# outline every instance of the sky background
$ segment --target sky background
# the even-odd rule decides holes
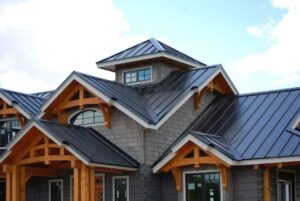
[[[74,70],[94,75],[108,79],[114,79],[114,74],[97,69],[95,62],[142,41],[153,37],[209,65],[221,63],[241,93],[292,87],[300,87],[300,0],[245,0],[241,1],[231,0],[154,0],[148,1],[138,0],[24,0],[0,0],[0,87],[29,93],[40,91],[53,90]]]

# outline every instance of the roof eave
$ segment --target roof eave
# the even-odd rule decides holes
[[[96,63],[98,68],[104,69],[110,71],[115,71],[115,67],[118,65],[128,63],[135,62],[139,62],[145,60],[154,59],[162,57],[165,58],[178,62],[187,66],[187,67],[194,68],[198,66],[200,66],[200,62],[198,63],[188,61],[175,56],[169,54],[165,52],[161,52],[157,53],[146,55],[135,57],[108,62],[98,62]],[[204,67],[204,64],[203,65]]]

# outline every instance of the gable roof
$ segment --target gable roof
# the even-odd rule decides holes
[[[88,165],[103,167],[108,168],[114,168],[128,170],[135,170],[139,166],[138,162],[126,153],[95,130],[91,128],[62,124],[57,123],[43,120],[38,120],[34,119],[23,129],[22,129],[15,139],[11,143],[7,145],[7,150],[3,154],[0,159],[1,162],[8,156],[10,152],[13,148],[31,128],[35,127],[52,140],[57,144],[64,147],[83,162]]]
[[[144,88],[129,86],[115,82],[106,80],[100,78],[77,72],[73,72],[58,88],[42,107],[41,110],[43,112],[68,85],[71,81],[75,80],[107,102],[119,109],[142,125],[147,128],[157,129],[181,106],[197,91],[201,91],[214,77],[221,73],[228,83],[234,93],[238,93],[234,86],[224,71],[221,65],[215,65],[207,67],[173,72],[164,80],[160,83],[150,86]],[[39,117],[43,115],[41,112]]]
[[[192,67],[199,66],[205,66],[205,64],[179,51],[153,38],[147,40],[129,48],[122,51],[104,59],[97,62],[96,63],[99,68],[103,68],[107,70],[114,70],[110,67],[112,66],[126,62],[130,62],[140,60],[150,59],[160,57],[165,57],[171,59],[176,60],[185,64]]]
[[[297,119],[299,119],[300,113],[300,88],[288,89],[247,94],[228,97],[217,97],[205,110],[153,165],[155,166],[161,162],[165,157],[171,153],[171,149],[178,144],[185,138],[190,135],[196,138],[203,143],[218,151],[236,162],[235,165],[250,164],[258,164],[274,162],[288,162],[300,159],[300,132],[293,128]]]
[[[32,118],[32,117],[38,113],[41,106],[44,102],[46,99],[44,98],[28,94],[18,92],[0,88],[0,98],[1,98],[8,104],[13,107],[14,107],[23,115],[28,119]]]

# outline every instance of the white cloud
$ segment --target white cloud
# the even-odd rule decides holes
[[[16,1],[8,1],[0,4],[0,84],[1,87],[28,92],[51,89],[55,88],[71,71],[75,70],[96,75],[102,77],[113,79],[113,74],[102,71],[96,68],[95,62],[115,52],[135,43],[145,39],[145,36],[132,36],[126,35],[130,28],[121,11],[114,4],[112,0],[20,0]]]
[[[277,8],[286,9],[285,13],[282,18],[276,23],[270,20],[264,25],[258,26],[255,25],[247,28],[248,32],[257,37],[265,36],[270,41],[269,46],[263,53],[252,53],[247,56],[229,64],[228,67],[236,73],[241,78],[244,76],[251,76],[258,72],[264,73],[267,76],[271,76],[276,77],[276,80],[270,85],[278,87],[285,87],[299,79],[300,69],[300,61],[299,57],[300,47],[300,25],[299,21],[300,17],[300,0],[273,0],[272,5]]]

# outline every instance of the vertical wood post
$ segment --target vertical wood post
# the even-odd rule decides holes
[[[90,200],[93,201],[95,200],[95,170],[92,168],[90,168]]]
[[[90,185],[89,178],[89,170],[90,168],[84,164],[82,162],[81,173],[81,201],[90,201],[89,198],[89,192],[90,194],[89,189]]]
[[[12,201],[19,201],[20,197],[20,173],[19,168],[20,170],[19,166],[15,165],[13,165],[12,168]]]
[[[76,167],[74,169],[74,186],[73,193],[74,191],[73,197],[73,201],[80,201],[80,190],[81,192],[80,183],[81,178],[80,175],[80,168]]]
[[[20,201],[25,201],[26,199],[26,179],[25,168],[26,167],[22,166],[20,168]]]
[[[12,180],[11,182],[12,177],[10,172],[6,172],[6,201],[11,201],[12,195]]]
[[[271,201],[270,183],[270,167],[265,167],[264,171],[263,180],[263,187],[264,197],[264,201]]]

